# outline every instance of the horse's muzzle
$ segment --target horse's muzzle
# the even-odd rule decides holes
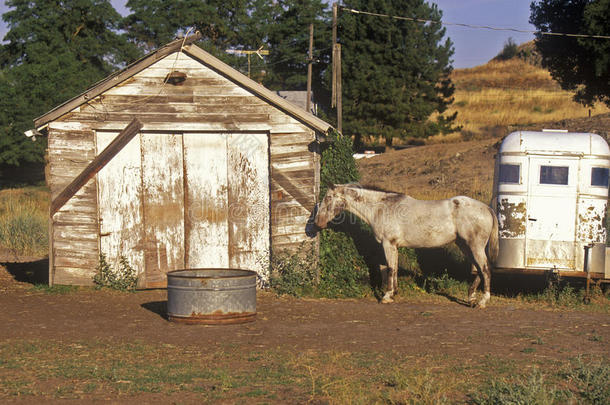
[[[314,222],[317,228],[318,227],[320,229],[325,229],[327,225],[327,222],[325,221],[321,221],[319,217],[316,217],[315,221]]]

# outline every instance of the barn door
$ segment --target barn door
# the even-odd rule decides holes
[[[184,134],[184,158],[186,193],[186,263],[189,268],[206,267],[235,268],[252,269],[262,275],[266,275],[269,253],[270,231],[268,136],[264,133],[230,134],[222,133]]]
[[[209,267],[253,269],[266,278],[270,238],[269,175],[269,154],[267,134],[192,133],[181,135],[153,133],[143,133],[135,138],[105,167],[98,173],[98,207],[100,220],[101,252],[105,253],[113,267],[118,268],[120,257],[124,255],[140,275],[140,287],[154,288],[166,286],[166,273],[175,269]],[[115,137],[117,133],[98,133],[98,154]]]
[[[184,134],[184,162],[186,193],[185,231],[186,235],[186,263],[188,268],[227,268],[229,264],[228,248],[229,244],[228,219],[227,154],[227,143],[226,134],[210,133],[212,134]]]
[[[230,134],[228,138],[228,170],[229,236],[229,263],[231,267],[256,270],[266,280],[267,267],[270,245],[270,220],[269,151],[267,134],[261,133],[242,133],[240,134]]]
[[[114,268],[118,270],[121,256],[125,257],[130,265],[137,271],[144,269],[144,256],[141,248],[143,229],[141,157],[140,148],[140,135],[136,135],[97,175],[98,193],[98,208],[100,232],[100,252],[106,256],[107,262]],[[98,155],[119,133],[99,132],[96,135],[96,146]]]
[[[529,187],[527,207],[526,250],[526,263],[528,267],[568,269],[574,269],[575,261],[575,234],[578,169],[578,158],[531,157],[529,165]]]
[[[143,211],[145,226],[144,233],[145,285],[149,288],[166,286],[166,273],[172,270],[183,269],[185,264],[184,199],[183,152],[182,135],[150,133],[144,133],[141,138]]]

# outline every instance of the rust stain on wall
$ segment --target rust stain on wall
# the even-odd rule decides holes
[[[587,243],[603,243],[606,239],[606,228],[605,224],[606,220],[605,216],[607,203],[604,201],[596,204],[592,201],[581,201],[578,208],[577,240]]]
[[[515,202],[509,202],[508,199],[502,199],[498,203],[498,207],[497,211],[499,215],[499,227],[500,237],[505,238],[517,238],[524,237],[526,229],[526,218],[527,214],[525,202],[513,203]]]

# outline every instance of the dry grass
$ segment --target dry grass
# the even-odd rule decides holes
[[[49,195],[47,190],[43,188],[24,188],[20,189],[9,189],[0,191],[0,248],[7,250],[16,257],[29,256],[41,256],[46,254],[48,250],[48,223]]]
[[[98,340],[72,342],[10,341],[0,345],[0,381],[0,399],[33,403],[54,401],[88,403],[102,399],[113,402],[217,403],[314,403],[349,404],[543,403],[607,403],[609,391],[604,385],[610,369],[606,361],[586,358],[569,361],[555,361],[534,356],[519,359],[497,359],[491,355],[477,355],[466,361],[458,356],[451,358],[424,353],[416,357],[375,351],[375,347],[347,352],[332,350],[322,352],[313,350],[297,353],[282,349],[241,351],[228,346],[211,351],[196,347],[179,347],[170,344],[156,345],[136,341],[131,343],[98,341]],[[541,396],[552,399],[547,402],[538,400]],[[532,374],[540,378],[532,381]]]
[[[461,134],[454,134],[444,137],[433,137],[432,142],[451,142],[474,137],[484,137],[490,128],[524,125],[584,117],[589,116],[589,108],[572,101],[572,93],[561,90],[558,84],[551,77],[548,71],[524,62],[518,58],[506,61],[493,61],[475,68],[455,70],[451,76],[456,86],[455,100],[452,106],[448,109],[447,114],[458,112],[457,124],[463,126]],[[598,105],[591,109],[591,115],[606,113],[610,111],[605,105]]]

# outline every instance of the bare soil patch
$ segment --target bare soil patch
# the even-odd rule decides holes
[[[259,292],[257,299],[258,314],[256,321],[248,324],[213,326],[174,324],[166,319],[166,291],[160,290],[120,293],[83,288],[64,294],[54,294],[33,288],[31,284],[17,281],[2,268],[0,272],[0,342],[7,344],[23,342],[46,342],[51,347],[62,347],[94,341],[120,345],[136,342],[141,345],[152,347],[170,346],[185,351],[194,350],[202,356],[230,349],[234,352],[253,353],[269,350],[292,354],[341,352],[347,355],[398,356],[411,359],[416,364],[434,364],[443,358],[443,364],[468,365],[486,364],[492,359],[498,362],[515,362],[526,367],[534,363],[550,364],[567,361],[578,356],[606,359],[610,357],[610,322],[607,314],[564,310],[551,310],[518,303],[492,303],[486,310],[473,310],[452,300],[438,296],[426,301],[400,298],[393,305],[383,305],[372,299],[348,300],[320,300],[281,298],[266,292]],[[273,393],[278,401],[306,402],[311,398],[301,390],[286,387],[286,391]],[[191,392],[147,395],[143,396],[153,402],[162,402],[168,399],[191,402],[198,398]],[[131,397],[109,392],[104,399],[127,401]],[[45,386],[54,383],[46,378],[38,388],[42,393]],[[21,399],[33,402],[40,400],[40,396],[32,395]],[[231,367],[240,367],[244,364],[233,364],[228,360]],[[5,372],[0,372],[3,378],[10,378]],[[17,398],[4,396],[0,389],[0,398]]]

